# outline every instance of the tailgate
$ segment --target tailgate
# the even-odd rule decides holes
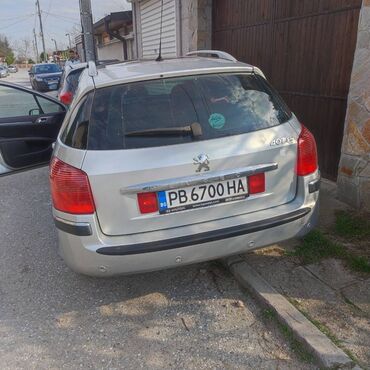
[[[297,145],[297,134],[289,122],[278,126],[245,134],[183,144],[148,148],[119,150],[87,150],[82,169],[88,174],[95,202],[97,215],[101,229],[104,234],[113,236],[147,232],[179,227],[186,225],[205,222],[266,209],[290,202],[294,199],[296,191],[296,176],[295,172]],[[257,165],[270,169],[265,174],[266,189],[263,193],[247,196],[241,199],[193,208],[171,213],[162,214],[158,211],[153,213],[141,214],[138,203],[137,192],[143,192],[145,187],[158,185],[160,190],[166,191],[162,184],[171,184],[172,189],[177,182],[182,189],[188,178],[192,186],[195,180],[221,173],[233,174],[237,175],[241,171],[256,168]],[[200,165],[194,163],[194,158],[204,153],[209,159],[209,171],[196,172]]]

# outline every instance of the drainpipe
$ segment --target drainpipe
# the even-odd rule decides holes
[[[105,26],[105,30],[108,34],[110,36],[119,40],[123,43],[123,48],[124,60],[127,60],[127,42],[125,38],[118,33],[120,32],[116,31],[110,30],[110,24],[111,18],[109,15],[105,20],[104,22]]]
[[[140,59],[139,56],[138,36],[138,32],[137,21],[138,13],[137,4],[138,3],[134,2],[132,4],[133,19],[134,33],[135,51],[134,59]]]
[[[182,19],[182,0],[178,0],[179,22],[179,27],[178,33],[179,31],[179,36],[178,38],[179,42],[180,56],[183,56],[183,48],[182,31],[183,24]]]

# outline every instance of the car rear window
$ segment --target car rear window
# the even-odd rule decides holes
[[[247,133],[275,126],[285,122],[291,118],[291,113],[280,97],[261,76],[253,74],[213,74],[209,75],[192,76],[145,81],[114,86],[99,89],[95,92],[89,125],[88,140],[88,149],[97,150],[129,149],[151,147],[186,143],[197,140],[206,140]],[[201,134],[193,135],[188,131],[174,132],[177,128],[188,127],[194,123],[201,127]],[[152,132],[159,128],[161,132]],[[138,135],[131,135],[134,131]]]

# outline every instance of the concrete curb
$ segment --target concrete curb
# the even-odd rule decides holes
[[[355,365],[353,361],[324,334],[314,325],[284,297],[279,293],[254,270],[245,260],[240,257],[231,257],[225,260],[225,262],[231,272],[240,284],[251,292],[263,306],[273,310],[276,314],[279,322],[288,326],[291,330],[295,339],[299,341],[309,353],[311,353],[320,367],[328,369],[353,369]]]

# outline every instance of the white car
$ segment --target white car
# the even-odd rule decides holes
[[[258,68],[237,61],[225,52],[201,52],[182,58],[159,61],[139,61],[103,66],[96,70],[93,62],[82,72],[73,102],[67,113],[61,104],[44,95],[22,89],[24,94],[33,94],[38,102],[39,110],[29,105],[22,111],[30,113],[29,118],[9,116],[0,118],[0,173],[8,173],[48,162],[51,155],[50,181],[54,220],[58,231],[60,253],[68,265],[77,272],[90,275],[105,276],[167,268],[236,254],[306,234],[316,224],[320,178],[315,140],[307,128],[301,125]],[[27,103],[15,95],[7,100],[17,103],[19,111]],[[15,88],[0,82],[0,94]]]
[[[0,65],[0,78],[3,78],[8,76],[9,74],[8,68],[4,66]]]

